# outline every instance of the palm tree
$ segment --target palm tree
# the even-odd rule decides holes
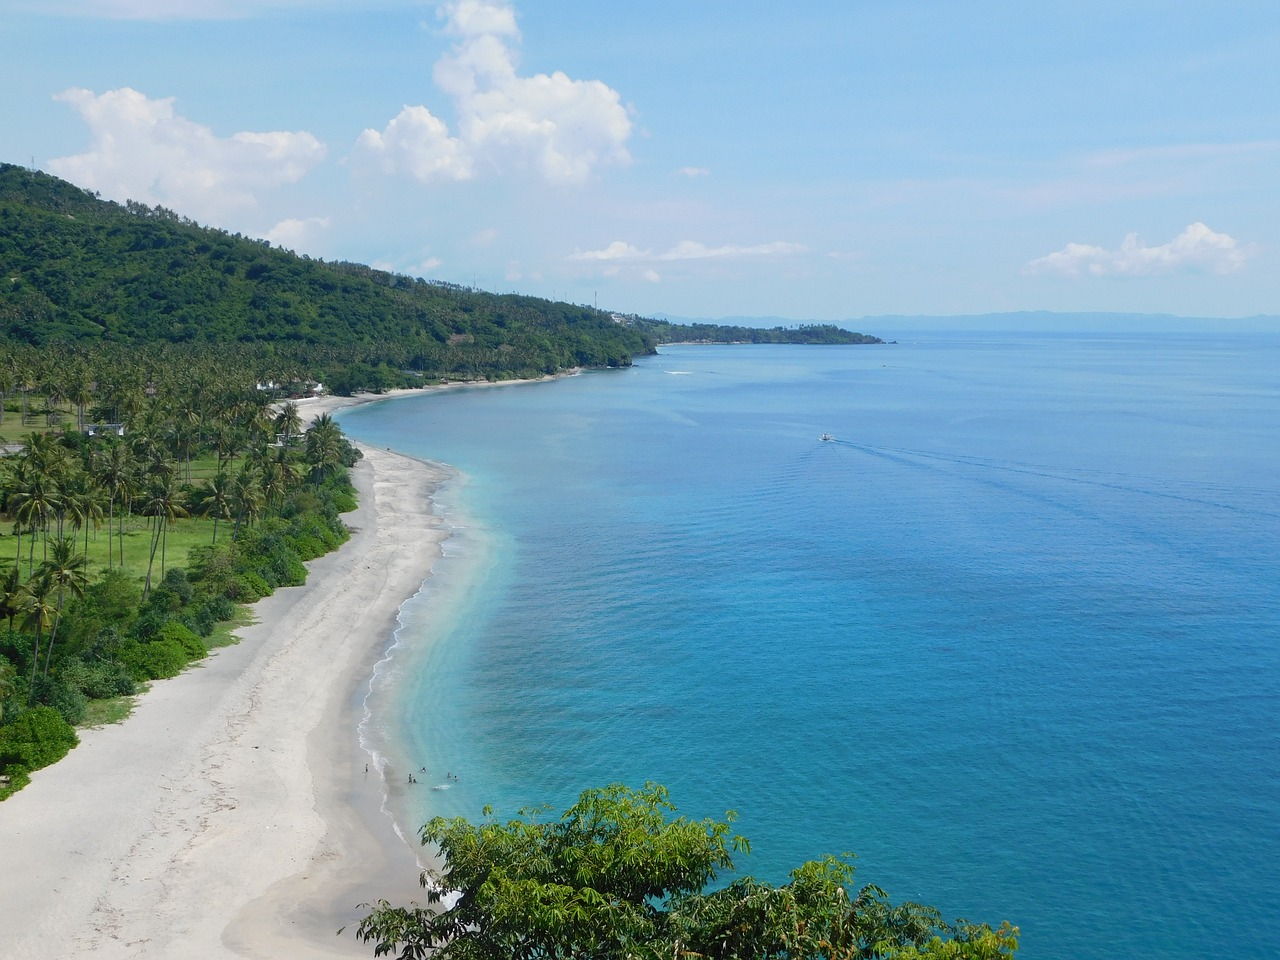
[[[280,461],[276,459],[265,459],[259,468],[260,472],[260,487],[266,507],[271,507],[281,500],[289,488]]]
[[[21,605],[24,630],[36,629],[36,639],[33,651],[30,683],[28,693],[28,706],[34,693],[35,677],[44,630],[49,624],[55,612],[54,602],[52,598],[53,584],[45,577],[35,576],[24,584]]]
[[[9,632],[13,632],[13,624],[15,616],[22,611],[22,602],[24,595],[20,569],[16,564],[11,565],[6,562],[3,568],[0,568],[0,616],[7,620]]]
[[[47,676],[53,647],[55,643],[64,603],[64,594],[68,589],[74,597],[83,598],[88,584],[86,555],[75,552],[74,538],[61,537],[53,542],[50,556],[41,566],[38,576],[57,586],[57,598],[49,641],[47,646],[43,673]]]
[[[188,510],[182,500],[182,493],[172,476],[154,478],[147,494],[147,499],[142,508],[142,514],[153,518],[153,530],[148,567],[144,589],[144,601],[149,595],[154,559],[158,547],[160,548],[162,563],[162,577],[165,569],[165,545],[167,538],[167,529],[175,519],[189,516]]]
[[[321,414],[312,424],[306,434],[306,445],[305,458],[310,467],[310,475],[313,482],[319,483],[342,467],[343,461],[342,432],[334,420],[327,414]]]
[[[112,440],[92,462],[95,480],[108,494],[108,565],[110,570],[113,566],[112,527],[117,501],[123,506],[136,477],[136,463],[129,446],[118,440]],[[122,512],[120,533],[121,547],[121,563],[123,566],[123,516]]]
[[[37,531],[46,529],[50,518],[56,511],[58,504],[49,476],[28,464],[22,472],[21,485],[10,496],[10,511],[16,522],[31,532],[28,567],[30,572],[34,565],[34,545]],[[20,537],[18,547],[20,559]]]
[[[214,519],[213,535],[213,543],[216,544],[219,520],[231,521],[232,517],[233,481],[225,471],[220,470],[209,482],[208,486],[198,489],[193,498],[196,515]]]
[[[90,529],[97,530],[105,516],[103,509],[103,492],[90,474],[82,472],[78,475],[77,482],[70,492],[70,497],[74,506],[70,512],[84,528],[84,553],[88,553]],[[94,537],[96,543],[96,531]]]
[[[263,504],[263,494],[256,471],[250,463],[245,463],[232,481],[229,489],[231,497],[231,505],[235,513],[235,526],[233,530],[233,539],[238,536],[241,523],[247,519],[249,526],[257,518]]]
[[[302,423],[297,404],[292,401],[286,401],[281,407],[274,420],[275,429],[284,436],[284,445],[288,447],[294,434],[301,431]]]

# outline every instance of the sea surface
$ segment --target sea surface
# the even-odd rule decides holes
[[[1019,924],[1025,959],[1274,957],[1280,921],[1280,336],[1034,336],[920,333],[880,347],[672,346],[630,368],[529,385],[451,391],[350,409],[339,420],[354,438],[452,465],[459,473],[435,498],[453,534],[423,591],[405,607],[395,645],[372,683],[364,734],[387,768],[391,804],[408,835],[431,814],[478,816],[486,803],[503,819],[530,805],[566,806],[586,786],[659,781],[691,818],[738,812],[737,829],[753,842],[739,869],[776,883],[807,858],[855,851],[860,881],[969,919]]]

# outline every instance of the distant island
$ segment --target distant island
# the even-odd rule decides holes
[[[16,165],[0,164],[0,343],[10,348],[93,349],[97,357],[118,355],[122,347],[136,360],[140,350],[168,364],[173,356],[216,352],[220,366],[261,382],[318,382],[340,394],[463,380],[500,380],[551,375],[572,369],[625,366],[664,343],[683,341],[726,343],[875,343],[877,339],[823,324],[767,330],[709,324],[677,324],[524,295],[496,294],[445,282],[424,280],[348,262],[326,262],[275,248],[266,242],[202,226],[163,207],[105,201],[63,180]]]

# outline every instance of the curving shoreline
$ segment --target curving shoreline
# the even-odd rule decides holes
[[[356,728],[368,678],[395,628],[399,609],[428,576],[445,534],[430,497],[448,475],[443,469],[399,454],[361,446],[365,457],[352,472],[361,506],[344,518],[354,533],[340,550],[310,563],[307,585],[279,590],[253,607],[256,624],[239,632],[243,640],[139,697],[133,716],[123,724],[81,731],[82,744],[61,762],[34,774],[31,785],[0,805],[0,928],[9,957],[368,957],[372,949],[334,931],[360,915],[355,904],[383,897],[403,902],[421,897],[414,855],[381,811],[384,783],[358,744]],[[306,419],[352,404],[387,398],[383,395],[303,401],[299,408]]]

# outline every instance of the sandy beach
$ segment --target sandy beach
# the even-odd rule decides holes
[[[358,744],[356,728],[370,673],[395,629],[398,608],[422,586],[445,536],[429,497],[448,475],[444,470],[385,450],[363,448],[364,458],[353,471],[361,506],[345,518],[354,535],[339,551],[311,562],[306,586],[282,589],[253,607],[257,623],[239,632],[242,639],[171,680],[154,683],[125,723],[81,731],[81,745],[60,763],[35,773],[29,786],[0,805],[0,928],[8,958],[223,957],[370,957],[373,949],[335,931],[361,914],[355,905],[383,896],[399,903],[421,898],[414,853],[380,810],[384,783]],[[369,398],[325,398],[300,403],[305,419]]]

